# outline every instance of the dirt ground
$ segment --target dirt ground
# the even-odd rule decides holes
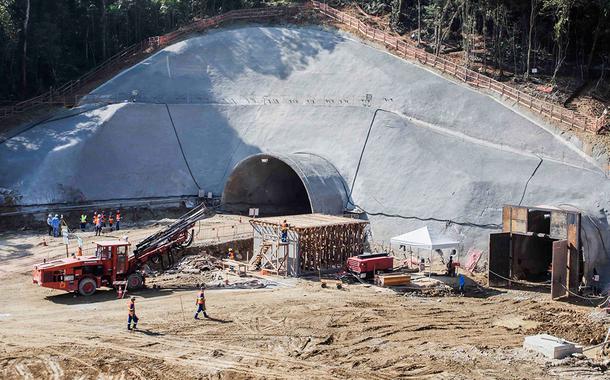
[[[101,290],[88,299],[32,285],[30,272],[32,265],[46,258],[60,257],[66,253],[60,239],[53,239],[44,247],[41,234],[20,232],[0,234],[0,379],[155,379],[346,378],[369,379],[424,378],[452,379],[457,378],[482,379],[609,378],[603,358],[549,360],[521,348],[525,334],[548,332],[586,345],[601,341],[609,324],[599,309],[548,301],[549,295],[530,291],[478,289],[469,296],[432,297],[361,285],[348,285],[341,290],[332,287],[323,289],[315,279],[275,279],[277,285],[258,289],[225,289],[212,286],[206,293],[210,320],[193,320],[196,288],[169,286],[137,292],[137,313],[140,317],[139,332],[126,331],[127,299],[116,299],[115,291]],[[159,227],[149,226],[124,231],[134,243]],[[85,245],[93,239],[92,233],[85,233]],[[587,353],[594,358],[597,352],[593,350]]]

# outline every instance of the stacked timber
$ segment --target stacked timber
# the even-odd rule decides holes
[[[411,280],[411,276],[409,274],[401,273],[396,273],[392,274],[379,274],[375,276],[375,284],[382,287],[395,286],[404,286],[410,284]]]

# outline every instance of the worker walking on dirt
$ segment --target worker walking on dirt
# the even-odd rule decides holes
[[[80,223],[81,231],[84,232],[86,227],[87,221],[87,215],[84,213],[82,213],[80,217]]]
[[[109,213],[109,226],[111,230],[113,229],[114,219],[111,213]]]
[[[128,322],[127,326],[128,330],[132,330],[132,329],[131,325],[133,321],[133,330],[137,329],[137,324],[139,319],[136,314],[135,305],[135,297],[131,297],[130,301],[128,305]]]
[[[287,222],[287,220],[284,220],[280,227],[281,229],[281,241],[284,243],[286,243],[288,234],[289,226]]]
[[[53,231],[52,220],[53,218],[52,214],[48,214],[47,221],[48,232],[48,236],[52,236]]]
[[[104,212],[102,210],[101,216],[101,220],[103,228],[104,227],[106,227],[106,217]]]
[[[117,210],[116,213],[116,231],[119,231],[120,229],[120,223],[121,217],[120,210]]]
[[[194,316],[194,319],[199,319],[198,315],[201,311],[202,312],[204,317],[208,319],[208,316],[206,312],[205,301],[205,296],[204,292],[205,286],[200,287],[200,292],[199,292],[196,300],[197,310]]]

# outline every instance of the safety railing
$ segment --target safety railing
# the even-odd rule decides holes
[[[0,120],[29,110],[40,105],[57,105],[72,106],[78,103],[79,96],[73,94],[89,82],[101,72],[108,69],[114,69],[128,58],[144,54],[149,54],[178,40],[189,34],[218,26],[223,23],[231,21],[262,19],[281,16],[288,16],[297,14],[306,8],[310,8],[310,5],[235,10],[216,16],[198,20],[179,29],[161,36],[150,37],[140,42],[127,47],[101,63],[79,78],[68,82],[47,92],[27,100],[8,105],[0,106]]]
[[[604,128],[605,121],[603,117],[596,119],[565,108],[561,106],[539,99],[472,70],[466,68],[452,61],[427,52],[420,48],[410,45],[400,38],[370,26],[354,17],[318,1],[312,1],[313,8],[348,28],[359,33],[369,39],[383,44],[393,55],[406,59],[416,61],[423,65],[432,67],[459,80],[476,87],[487,89],[503,97],[513,100],[519,105],[528,108],[532,111],[568,126],[591,132],[598,133]]]

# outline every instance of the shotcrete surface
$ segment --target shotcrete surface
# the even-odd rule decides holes
[[[376,240],[388,242],[390,237],[426,225],[461,238],[464,251],[473,246],[486,248],[489,235],[501,221],[501,206],[506,203],[530,205],[574,205],[593,217],[592,235],[599,226],[603,230],[586,252],[588,261],[610,246],[607,232],[610,182],[593,160],[538,123],[495,99],[392,56],[340,32],[314,27],[283,27],[251,26],[222,29],[172,45],[111,79],[91,93],[97,97],[104,97],[116,103],[39,125],[0,145],[0,187],[17,190],[23,204],[78,200],[197,194],[198,186],[219,196],[235,164],[256,153],[289,154],[303,152],[319,155],[331,163],[342,176],[352,200],[345,207],[367,210]],[[395,218],[376,214],[382,213],[401,215]],[[431,217],[442,221],[425,221]]]

